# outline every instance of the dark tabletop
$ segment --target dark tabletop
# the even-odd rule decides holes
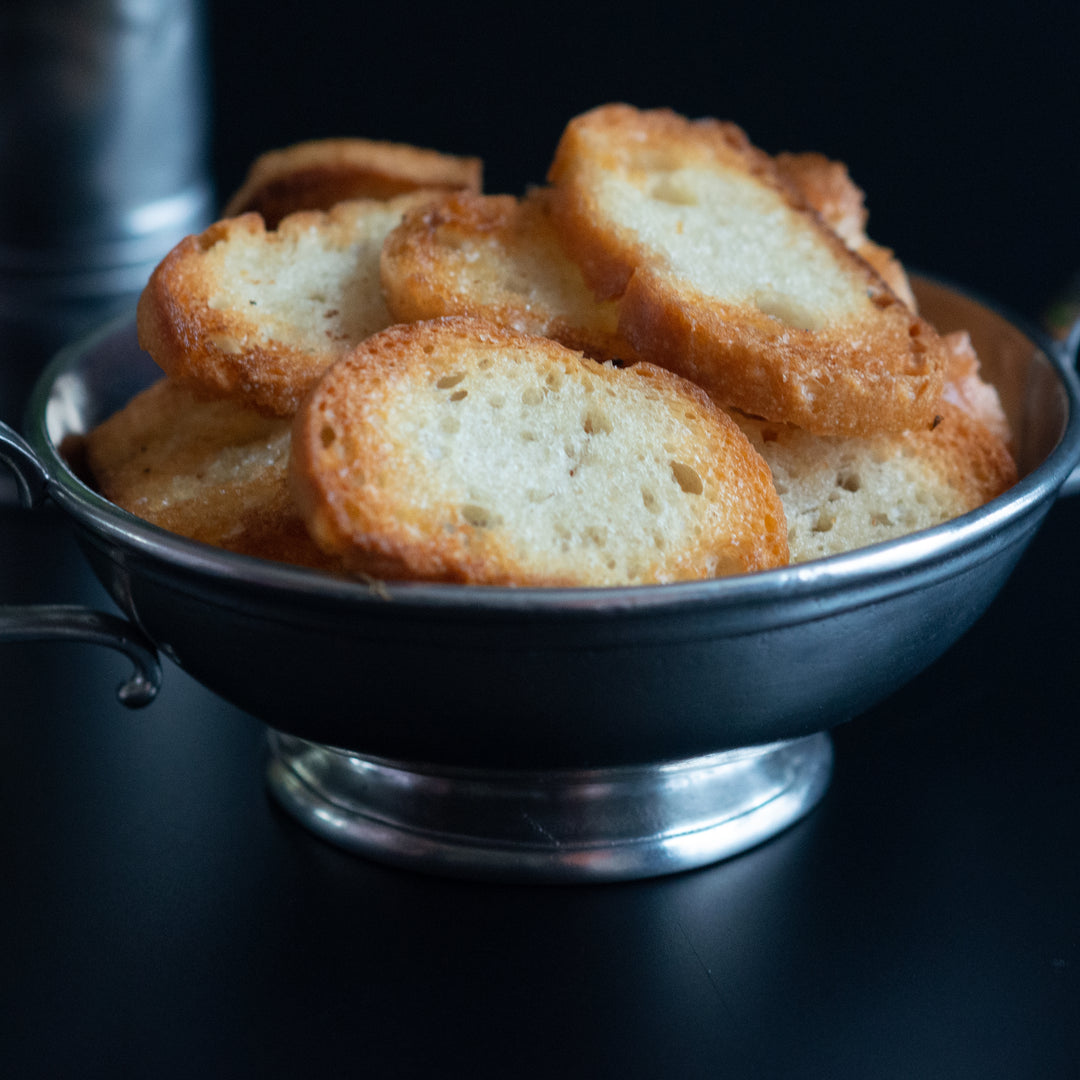
[[[159,700],[142,712],[127,712],[112,697],[127,662],[90,645],[10,644],[0,647],[2,885],[0,889],[0,1058],[15,1076],[345,1075],[371,1065],[390,1075],[965,1077],[1072,1077],[1080,1065],[1080,741],[1075,708],[1080,498],[1060,501],[990,612],[943,659],[888,702],[835,731],[836,769],[826,798],[808,818],[765,845],[726,863],[668,878],[600,886],[517,886],[444,880],[364,862],[310,835],[271,802],[263,784],[264,733],[259,723],[216,700],[169,664]],[[0,581],[5,599],[106,601],[60,522],[49,510],[0,515]]]
[[[726,863],[664,879],[606,886],[517,886],[445,880],[367,863],[310,835],[269,800],[263,778],[265,731],[166,662],[160,698],[142,713],[123,709],[113,695],[129,666],[107,650],[72,644],[0,644],[0,1075],[16,1077],[373,1076],[1071,1078],[1080,1076],[1080,739],[1077,720],[1080,497],[1060,500],[989,613],[939,661],[891,699],[834,732],[835,770],[827,796],[808,818],[766,844]],[[215,106],[211,153],[223,196],[237,184],[254,153],[306,137],[357,133],[487,157],[489,189],[517,191],[542,176],[563,121],[593,104],[618,99],[738,120],[766,150],[816,149],[845,160],[868,193],[872,235],[918,268],[953,279],[1034,320],[1079,267],[1075,130],[1077,5],[1030,5],[1009,21],[928,4],[845,9],[833,22],[814,5],[699,5],[680,23],[668,4],[635,23],[583,5],[560,22],[545,7],[503,8],[482,19],[450,4],[431,14],[403,10],[372,27],[367,12],[314,0],[304,4],[210,5]],[[56,511],[0,508],[0,602],[77,601],[108,607]]]

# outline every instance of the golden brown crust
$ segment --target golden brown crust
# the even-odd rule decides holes
[[[623,296],[620,325],[639,353],[704,387],[720,402],[756,416],[792,424],[821,435],[866,435],[885,430],[904,430],[929,424],[944,384],[944,349],[930,325],[902,308],[899,318],[879,327],[871,343],[856,333],[801,331],[739,305],[727,306],[685,289],[681,283],[646,270],[633,275]],[[881,302],[903,308],[890,294],[881,294]],[[815,339],[809,352],[804,345],[810,333]],[[902,368],[894,361],[897,355],[907,357]]]
[[[183,239],[156,267],[137,304],[137,325],[140,344],[167,373],[205,397],[229,398],[272,415],[288,416],[326,368],[356,342],[390,323],[378,280],[379,255],[384,237],[408,210],[433,196],[419,191],[387,202],[368,200],[341,203],[329,212],[303,211],[285,218],[276,230],[267,230],[257,213],[219,221],[200,234]]]
[[[392,327],[366,341],[330,369],[294,420],[292,477],[295,498],[316,541],[356,570],[373,576],[480,584],[566,586],[657,582],[760,569],[786,562],[786,528],[767,468],[734,423],[698,389],[646,363],[625,369],[600,364],[553,342],[466,317],[449,318]],[[620,531],[600,557],[611,511],[650,516],[649,498],[693,506],[696,524],[666,536]],[[661,454],[669,488],[655,494],[625,479],[637,464],[616,445],[617,460],[604,467],[590,439],[631,439],[643,454]],[[665,418],[672,445],[657,449],[625,417],[627,409]],[[474,467],[457,462],[453,443],[460,426],[482,428],[484,444],[461,451]],[[576,493],[591,470],[610,505],[599,511]],[[547,489],[546,459],[567,485],[561,495]],[[583,425],[568,400],[576,394],[593,402]],[[544,540],[548,528],[563,537],[564,553]],[[614,565],[628,560],[636,565],[628,581]],[[466,402],[481,413],[459,420]],[[684,467],[666,461],[674,454],[693,462]],[[516,408],[528,417],[519,431]],[[553,521],[561,509],[572,516]]]
[[[547,192],[539,189],[520,200],[512,196],[454,194],[409,213],[384,243],[381,267],[383,289],[388,308],[398,322],[415,321],[449,315],[469,315],[487,319],[510,328],[547,337],[599,359],[636,360],[632,346],[617,332],[618,308],[614,302],[596,300],[576,264],[567,257],[552,226]]]
[[[480,192],[482,183],[482,162],[478,158],[454,156],[405,144],[354,138],[310,140],[261,154],[253,163],[241,187],[229,199],[221,216],[234,217],[247,212],[258,212],[271,230],[285,217],[300,210],[328,210],[339,202],[358,199],[386,200],[419,189],[443,191],[462,190]]]
[[[611,104],[594,109],[571,120],[563,131],[547,176],[553,186],[552,215],[567,252],[576,260],[597,296],[610,299],[621,295],[641,257],[641,242],[633,230],[607,218],[602,197],[592,182],[598,172],[609,171],[642,183],[650,170],[663,171],[679,164],[709,166],[720,163],[775,182],[775,171],[767,156],[751,144],[744,131],[733,123],[706,118],[690,121],[669,109],[640,111],[626,104]]]
[[[844,241],[851,249],[857,249],[865,239],[865,228],[868,218],[863,191],[852,181],[845,165],[816,152],[781,152],[775,156],[774,160],[780,176],[794,187],[805,200]]]
[[[554,219],[568,248],[600,295],[621,297],[620,328],[641,355],[701,384],[726,404],[766,418],[793,423],[820,434],[865,434],[879,430],[900,430],[929,423],[944,383],[945,349],[931,327],[907,308],[868,263],[854,254],[792,191],[769,157],[750,145],[740,128],[713,120],[690,121],[667,110],[644,112],[614,104],[572,119],[562,137],[549,175],[555,186]],[[709,233],[716,219],[713,179],[740,201],[724,212],[740,215],[730,244]],[[728,295],[727,274],[751,250],[767,252],[768,266],[746,270]],[[712,247],[700,258],[696,242],[708,236]],[[818,287],[821,270],[828,272],[829,285]]]
[[[267,418],[228,401],[202,402],[172,380],[165,378],[138,394],[126,406],[87,434],[83,448],[89,476],[102,495],[120,507],[170,532],[235,552],[319,569],[336,569],[337,562],[314,545],[290,497],[287,479],[290,429],[288,420]]]

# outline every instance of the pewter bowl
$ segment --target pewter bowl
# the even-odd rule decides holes
[[[124,693],[136,702],[153,696],[155,649],[222,697],[266,723],[271,751],[267,770],[272,793],[303,823],[334,843],[387,862],[442,873],[545,881],[616,880],[680,871],[735,854],[772,836],[807,813],[827,789],[832,753],[827,731],[882,700],[940,656],[988,608],[1080,460],[1080,395],[1069,347],[1059,347],[959,290],[927,279],[915,281],[922,311],[940,330],[968,329],[987,375],[998,387],[1015,433],[1021,481],[1002,497],[945,525],[848,554],[746,576],[675,585],[598,589],[518,589],[411,583],[364,584],[222,552],[165,532],[110,505],[80,480],[60,452],[66,437],[87,431],[160,373],[139,349],[129,320],[62,352],[42,376],[30,404],[25,441],[0,432],[0,454],[15,470],[26,504],[49,498],[64,512],[89,563],[129,621],[79,613],[95,637],[127,649],[142,667]],[[8,615],[3,637],[72,633],[62,612],[41,617],[22,610]]]

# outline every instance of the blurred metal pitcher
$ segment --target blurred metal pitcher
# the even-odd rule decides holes
[[[19,425],[27,393],[42,364],[61,344],[114,314],[131,308],[154,266],[181,237],[204,227],[211,217],[213,198],[207,158],[208,98],[204,16],[201,0],[4,0],[0,7],[0,418]]]

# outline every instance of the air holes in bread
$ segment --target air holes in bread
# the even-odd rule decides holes
[[[837,477],[837,486],[845,490],[853,493],[859,491],[861,487],[861,480],[857,472],[851,471],[841,471]]]
[[[521,398],[522,403],[528,406],[533,406],[541,404],[543,400],[543,395],[542,391],[535,387],[528,387],[522,391]]]
[[[484,507],[474,504],[469,504],[461,507],[461,514],[467,524],[477,528],[487,528],[493,524],[494,518],[490,511]]]
[[[650,194],[654,198],[673,205],[682,206],[696,206],[699,202],[698,196],[686,177],[671,173],[661,175],[652,186]]]
[[[586,434],[610,434],[614,428],[610,417],[604,413],[594,409],[586,414],[583,424],[583,428]]]
[[[435,384],[436,388],[442,390],[454,388],[463,381],[465,377],[464,373],[457,373],[444,376],[438,379]]]
[[[931,345],[927,340],[925,332],[925,325],[917,321],[911,323],[909,327],[909,335],[911,339],[912,354],[908,359],[907,369],[909,373],[918,373],[925,369]]]
[[[702,479],[698,472],[690,466],[678,461],[671,461],[671,469],[676,481],[683,492],[688,494],[699,495],[703,494],[704,488]]]

